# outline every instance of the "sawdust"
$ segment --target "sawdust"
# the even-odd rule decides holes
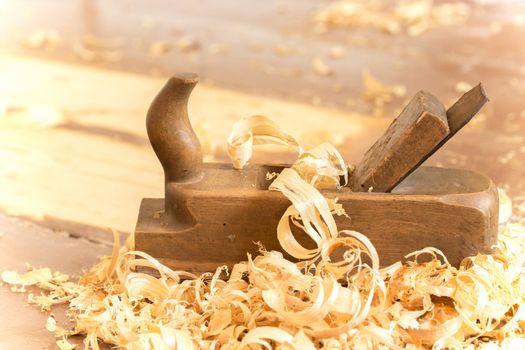
[[[67,303],[74,326],[64,330],[51,316],[45,326],[58,337],[57,346],[71,348],[65,337],[72,334],[86,334],[85,347],[98,350],[98,340],[126,349],[164,349],[173,348],[196,349],[421,349],[498,349],[521,348],[525,345],[525,301],[522,291],[525,286],[525,226],[510,222],[502,226],[495,254],[489,255],[479,254],[464,260],[459,268],[451,266],[440,251],[430,247],[408,255],[406,264],[397,263],[381,269],[378,253],[365,235],[352,231],[338,231],[333,215],[347,215],[337,200],[325,198],[314,185],[338,186],[338,178],[347,175],[347,168],[335,148],[324,145],[304,156],[314,158],[313,169],[333,181],[315,182],[295,166],[283,170],[270,186],[270,190],[279,191],[292,202],[276,228],[281,248],[300,261],[296,263],[284,259],[280,252],[260,250],[259,255],[238,263],[230,270],[220,265],[215,272],[198,276],[182,271],[171,270],[143,252],[133,251],[130,239],[122,248],[116,231],[112,256],[104,258],[74,283],[65,275],[31,267],[25,275],[5,270],[1,276],[5,282],[22,289],[34,284],[47,293],[38,296],[30,295],[28,300],[46,310],[56,304]],[[265,118],[257,117],[251,121],[273,126],[264,135],[281,141],[283,133]],[[315,243],[313,248],[303,247],[295,238],[295,234],[305,234]],[[232,139],[242,138],[242,131],[254,138],[254,128],[236,127]],[[136,266],[155,270],[159,277],[135,271]],[[333,253],[342,249],[345,253],[337,259]],[[304,232],[292,231],[290,222]],[[241,141],[237,146],[251,154]]]

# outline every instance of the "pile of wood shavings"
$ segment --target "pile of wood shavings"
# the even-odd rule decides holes
[[[69,277],[46,269],[31,269],[26,275],[4,270],[1,278],[19,291],[34,284],[46,292],[41,295],[29,295],[29,301],[48,311],[56,304],[67,303],[74,329],[63,329],[51,316],[45,326],[59,337],[57,344],[62,350],[75,348],[66,339],[71,334],[85,334],[86,348],[97,349],[99,340],[124,349],[456,349],[516,349],[525,347],[525,296],[522,292],[525,286],[525,226],[510,223],[501,229],[496,253],[467,258],[458,269],[451,266],[441,252],[431,247],[408,255],[409,261],[381,269],[375,248],[364,234],[351,231],[338,231],[333,216],[346,214],[336,200],[324,198],[314,185],[321,187],[338,186],[338,182],[327,179],[346,175],[346,166],[335,149],[326,145],[304,153],[295,140],[266,118],[256,117],[239,121],[229,139],[230,153],[245,164],[250,159],[235,150],[250,148],[245,144],[279,143],[297,148],[300,153],[299,162],[279,174],[269,189],[280,191],[293,202],[278,224],[277,235],[283,249],[301,262],[295,263],[284,259],[281,253],[261,249],[259,255],[237,264],[229,271],[223,265],[214,272],[197,276],[181,271],[173,271],[145,253],[132,250],[132,241],[120,248],[117,233],[112,256],[104,258],[76,282],[69,281]],[[299,227],[315,242],[315,248],[306,249],[292,235],[290,222]],[[134,271],[139,265],[157,270],[158,277]],[[334,261],[331,253],[340,248],[346,249],[342,259]],[[427,256],[426,262],[419,262],[421,256]]]
[[[391,34],[405,33],[411,36],[417,36],[435,27],[461,24],[470,16],[471,8],[463,2],[449,2],[434,4],[433,0],[407,0],[390,3],[386,1],[378,0],[361,1],[357,0],[339,0],[329,5],[318,13],[315,18],[320,30],[333,27],[358,28],[368,28],[382,31]]]

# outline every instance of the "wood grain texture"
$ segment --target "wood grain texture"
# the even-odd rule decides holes
[[[382,137],[378,139],[366,153],[363,158],[356,167],[352,177],[352,190],[359,191],[386,192],[390,190],[411,172],[420,161],[426,155],[449,134],[449,130],[446,113],[442,104],[432,95],[421,90],[412,99],[399,115],[391,124]]]
[[[467,92],[447,110],[447,118],[450,130],[450,133],[443,142],[445,142],[453,136],[474,117],[477,112],[483,107],[485,103],[489,101],[485,91],[481,83],[480,83]]]
[[[146,123],[149,140],[164,169],[166,183],[190,181],[201,175],[202,169],[202,152],[200,143],[191,126],[187,111],[187,106],[190,94],[198,81],[198,76],[191,73],[183,73],[170,78],[166,84],[153,101],[148,111]]]
[[[481,252],[490,252],[497,239],[497,219],[498,197],[496,188],[490,179],[472,171],[423,167],[417,170],[397,187],[394,193],[378,193],[352,192],[348,187],[338,191],[322,191],[327,198],[338,197],[351,219],[340,217],[336,219],[339,229],[354,229],[368,236],[377,248],[383,267],[401,259],[406,254],[430,245],[443,250],[451,262],[457,265],[464,257]],[[280,250],[276,235],[277,222],[290,203],[282,194],[265,190],[266,167],[253,166],[238,172],[233,172],[228,164],[204,164],[205,175],[201,183],[187,184],[170,184],[172,193],[178,192],[181,202],[195,218],[195,225],[179,229],[163,211],[164,199],[143,199],[135,233],[136,248],[151,254],[173,268],[197,272],[210,271],[223,264],[230,265],[246,259],[246,253],[257,253],[257,247],[253,242],[261,242],[270,250]]]
[[[461,129],[466,125],[489,100],[485,92],[481,83],[476,86],[467,92],[450,107],[446,112],[448,125],[450,130],[449,134],[434,147],[415,164],[412,169],[407,172],[404,177],[399,178],[399,181],[392,186],[388,191],[392,190],[399,183],[414,170],[424,163],[429,158],[435,153]]]

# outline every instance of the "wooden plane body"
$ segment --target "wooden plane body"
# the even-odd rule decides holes
[[[498,218],[498,192],[492,181],[483,175],[467,170],[424,167],[418,167],[465,125],[488,100],[480,84],[464,95],[446,111],[439,101],[428,92],[419,92],[365,155],[354,171],[347,187],[322,191],[326,198],[338,198],[349,217],[335,217],[339,230],[356,230],[367,236],[377,248],[382,267],[403,259],[406,254],[427,247],[434,247],[442,250],[452,264],[458,265],[462,259],[477,253],[490,253],[497,240]],[[271,180],[267,180],[266,174],[281,171],[283,166],[276,165],[253,165],[237,171],[231,164],[203,163],[200,143],[192,129],[187,112],[187,105],[190,94],[198,79],[197,75],[185,73],[171,78],[152,103],[148,112],[146,124],[150,141],[163,167],[165,176],[165,198],[153,199],[147,198],[142,201],[135,232],[135,248],[148,253],[174,269],[195,272],[213,271],[220,265],[232,265],[247,258],[247,253],[256,253],[258,241],[268,250],[281,250],[276,231],[280,218],[291,203],[282,193],[268,190]],[[309,241],[306,234],[297,229],[297,239],[308,248]]]
[[[167,185],[166,195],[170,198],[171,209],[165,209],[165,199],[146,198],[142,201],[135,236],[136,248],[152,255],[173,269],[197,272],[212,271],[219,265],[232,265],[247,258],[247,252],[256,254],[258,247],[254,242],[260,242],[269,250],[281,250],[275,231],[279,220],[291,202],[279,192],[267,191],[271,180],[266,180],[266,172],[280,171],[278,166],[251,166],[235,172],[230,164],[205,164],[203,177],[199,181],[184,184],[174,183]],[[401,259],[408,253],[431,245],[445,252],[450,262],[456,265],[464,258],[479,252],[490,253],[497,238],[498,212],[498,196],[496,187],[490,179],[478,173],[467,170],[427,167],[420,167],[390,193],[352,192],[347,186],[337,190],[322,190],[327,198],[337,198],[350,217],[335,216],[339,230],[356,230],[366,235],[377,248],[382,266],[386,266]],[[306,233],[297,231],[297,238],[306,237]],[[308,245],[308,238],[303,238],[302,242]]]

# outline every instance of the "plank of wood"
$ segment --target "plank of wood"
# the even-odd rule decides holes
[[[359,191],[388,192],[411,172],[420,161],[427,154],[449,134],[449,128],[445,109],[439,100],[428,92],[420,91],[412,99],[399,115],[391,124],[382,137],[378,139],[365,155],[354,171],[352,178],[352,190]]]

